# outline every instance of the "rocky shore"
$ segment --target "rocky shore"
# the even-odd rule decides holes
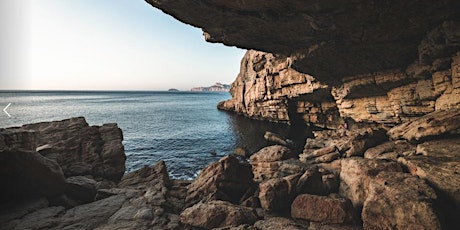
[[[0,130],[0,175],[2,183],[0,217],[0,229],[240,229],[457,229],[460,225],[457,215],[460,209],[460,108],[432,113],[388,130],[371,128],[315,131],[314,138],[307,139],[303,152],[299,155],[294,154],[289,147],[281,145],[268,146],[251,155],[247,160],[231,155],[225,157],[205,167],[194,181],[170,180],[165,163],[161,161],[155,164],[124,175],[124,154],[121,131],[116,124],[107,124],[100,126],[89,126],[82,117],[59,121],[34,124]]]

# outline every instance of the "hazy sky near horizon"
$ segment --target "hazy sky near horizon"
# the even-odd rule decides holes
[[[143,0],[28,0],[24,1],[10,0],[0,0],[0,26],[2,33],[0,40],[0,89],[51,90],[165,90],[169,88],[177,88],[187,90],[195,86],[207,86],[216,82],[231,83],[238,74],[240,61],[244,54],[245,50],[205,42],[200,29],[182,23],[152,7]]]

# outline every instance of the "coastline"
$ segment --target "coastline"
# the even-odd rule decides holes
[[[9,185],[2,193],[2,206],[1,223],[5,230],[34,225],[50,228],[74,227],[107,229],[115,227],[176,229],[213,228],[231,226],[241,229],[260,229],[267,225],[283,228],[303,229],[314,226],[354,229],[370,229],[395,221],[403,228],[413,228],[415,223],[433,229],[448,228],[458,224],[451,214],[458,206],[459,197],[455,187],[459,179],[454,166],[459,159],[454,152],[460,149],[458,136],[454,135],[460,127],[448,125],[456,121],[460,115],[460,109],[437,112],[389,130],[377,129],[336,130],[314,131],[315,138],[307,138],[303,153],[296,155],[286,146],[274,145],[263,148],[248,158],[248,164],[231,155],[226,156],[202,169],[197,178],[192,181],[170,179],[165,163],[161,161],[125,175],[121,130],[114,123],[101,126],[89,126],[82,117],[60,121],[26,125],[21,128],[5,129],[1,131],[1,153],[3,167],[20,173],[1,175]],[[410,213],[416,211],[418,216],[401,216],[397,213],[388,213],[383,210],[403,210]],[[445,168],[442,174],[424,174],[425,170],[433,170],[439,167]],[[419,134],[419,127],[434,130],[436,134]],[[85,143],[87,147],[75,152],[73,146]],[[214,220],[211,213],[219,213],[224,219]],[[429,122],[430,116],[437,120],[436,126]],[[26,211],[19,215],[11,215],[19,209]],[[46,219],[36,220],[37,215],[47,215]],[[90,155],[108,158],[99,161]],[[453,165],[452,171],[446,171],[446,165]],[[75,161],[74,155],[85,157]],[[447,184],[443,182],[447,178],[452,181]],[[81,222],[89,217],[95,220]],[[33,177],[34,183],[26,183]]]

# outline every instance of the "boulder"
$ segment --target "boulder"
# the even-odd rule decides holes
[[[2,181],[2,186],[0,198],[0,203],[16,200],[26,199],[41,197],[50,197],[59,195],[63,193],[66,184],[62,170],[56,162],[46,158],[34,151],[26,150],[2,150],[0,153],[0,181]]]
[[[216,162],[211,164],[204,168],[195,180],[189,185],[186,200],[186,206],[189,207],[204,199],[216,199],[229,201],[232,203],[238,203],[247,190],[254,186],[252,168],[247,164],[241,163],[233,156],[227,156]]]
[[[422,180],[409,174],[398,172],[381,172],[369,183],[368,190],[368,195],[364,203],[362,214],[362,218],[365,229],[442,229],[434,207],[434,203],[437,197],[435,191],[431,188]]]
[[[293,141],[285,138],[278,134],[267,131],[266,131],[264,135],[264,139],[271,142],[288,147],[292,148],[294,145]]]
[[[361,230],[363,229],[362,225],[352,224],[354,225],[346,224],[326,224],[318,222],[310,222],[309,228],[307,229],[312,230]]]
[[[306,165],[298,160],[293,158],[294,156],[291,151],[291,150],[286,147],[278,145],[266,147],[254,154],[250,158],[250,162],[254,176],[254,181],[259,182],[273,178],[283,177],[289,175],[298,173],[302,173],[306,169]]]
[[[308,165],[302,162],[297,159],[292,158],[287,160],[282,161],[268,162],[260,162],[256,163],[252,162],[252,168],[254,175],[254,181],[259,182],[263,182],[263,181],[275,178],[279,178],[290,175],[294,174],[303,173],[308,167]]]
[[[299,178],[297,186],[297,194],[301,194],[306,193],[316,195],[327,195],[331,193],[338,193],[339,181],[338,175],[330,171],[323,168],[317,167],[312,167],[307,169],[303,175]]]
[[[259,230],[278,230],[282,229],[283,230],[307,230],[308,228],[308,223],[304,223],[290,219],[282,217],[268,217],[263,220],[259,220],[253,225],[255,229]]]
[[[352,204],[348,199],[340,197],[336,195],[324,196],[320,196],[308,194],[301,194],[295,198],[291,206],[291,217],[296,218],[304,219],[310,221],[319,222],[329,224],[337,224],[350,223],[355,220],[355,211]]]
[[[250,156],[250,152],[246,149],[241,147],[239,147],[235,149],[234,152],[235,155],[247,158],[248,157]]]
[[[193,206],[186,209],[181,213],[180,217],[182,223],[196,227],[207,229],[229,226],[235,226],[245,224],[249,224],[251,225],[257,221],[258,217],[252,209],[240,206],[234,205],[228,202],[224,201],[211,201],[204,203],[198,203]]]
[[[259,184],[259,198],[261,206],[265,210],[275,212],[284,212],[289,211],[290,205],[294,198],[297,194],[297,184],[301,174],[295,174],[281,178],[274,178],[263,182]]]
[[[295,157],[294,156],[290,149],[284,146],[278,145],[272,145],[274,146],[269,146],[262,149],[257,152],[250,157],[250,161],[252,165],[252,163],[265,162],[272,162],[284,160]]]
[[[65,193],[70,197],[81,202],[82,203],[88,203],[94,201],[96,194],[96,183],[97,183],[94,179],[82,176],[76,176],[74,177],[70,177],[66,178],[66,184]]]
[[[387,140],[389,138],[386,134],[386,130],[382,129],[365,129],[353,135],[348,142],[349,148],[345,151],[344,155],[347,157],[358,156],[363,156],[365,151],[369,148],[373,147]]]
[[[384,160],[374,159],[368,159],[356,157],[351,158],[342,159],[341,166],[339,194],[350,199],[355,207],[359,210],[362,206],[368,195],[368,190],[369,184],[379,173],[383,171],[396,172],[401,172],[402,170],[400,166],[397,162],[389,162]]]
[[[405,139],[411,142],[419,142],[425,140],[432,139],[438,136],[447,134],[456,135],[460,134],[460,108],[456,108],[454,109],[446,110],[442,110],[436,111],[403,124],[395,127],[388,131],[388,135],[393,139]]]
[[[386,159],[397,160],[397,158],[404,156],[408,156],[415,155],[416,151],[416,147],[406,141],[402,140],[397,140],[399,141],[389,141],[372,148],[368,149],[364,154],[364,157],[370,159]]]
[[[118,186],[121,187],[137,187],[154,186],[160,184],[165,186],[169,186],[171,182],[167,170],[166,163],[163,161],[157,161],[154,165],[150,166],[145,166],[135,171],[128,174],[124,175]]]
[[[460,184],[460,138],[450,138],[452,139],[431,140],[418,145],[417,148],[417,156],[403,157],[399,158],[399,161],[412,175],[417,176],[425,180],[436,192],[438,196],[437,204],[442,210],[446,225],[453,229],[460,227],[460,221],[455,213],[460,213],[460,189],[458,185]]]
[[[434,189],[445,195],[460,208],[460,159],[460,139],[448,139],[446,140],[437,140],[423,143],[418,146],[417,149],[419,153],[424,154],[421,156],[402,157],[400,161],[408,170],[412,174],[426,180]]]
[[[299,159],[303,162],[307,162],[307,160],[308,160],[322,156],[332,153],[336,152],[337,150],[335,145],[332,145],[330,146],[317,149],[310,149],[307,147],[304,148],[304,152],[303,153],[299,155]]]

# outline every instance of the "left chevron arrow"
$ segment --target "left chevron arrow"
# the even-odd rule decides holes
[[[12,116],[6,111],[11,104],[10,102],[3,110],[3,112],[7,114],[9,118],[10,117]]]

